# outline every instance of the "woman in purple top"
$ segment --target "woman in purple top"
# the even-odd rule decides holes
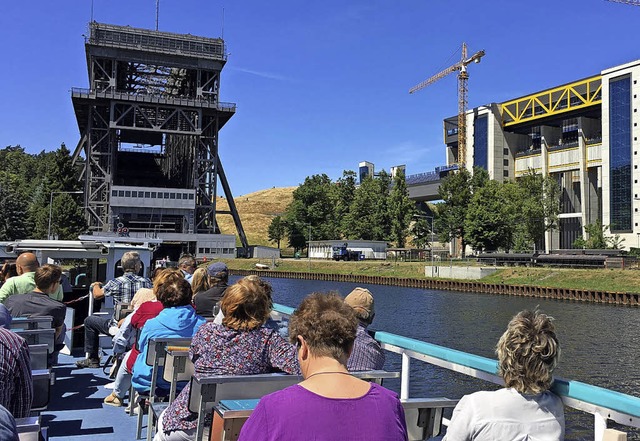
[[[269,285],[257,278],[245,278],[228,288],[221,302],[221,309],[225,315],[221,325],[210,322],[203,324],[193,338],[189,354],[194,364],[195,372],[216,375],[247,375],[281,371],[293,374],[300,374],[294,346],[289,343],[275,330],[263,327],[272,309]],[[188,402],[190,389],[188,384],[172,404],[161,414],[159,426],[154,441],[194,440],[197,423],[197,414],[189,411]]]
[[[349,375],[346,366],[356,336],[357,320],[352,309],[336,294],[313,293],[304,300],[292,316],[289,325],[289,334],[292,342],[296,342],[298,347],[298,358],[304,381],[296,385],[263,397],[250,417],[244,425],[240,434],[239,441],[333,440],[392,441],[408,439],[403,408],[396,394],[374,383],[369,383]]]

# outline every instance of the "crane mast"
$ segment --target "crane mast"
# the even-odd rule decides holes
[[[640,6],[640,0],[608,0],[606,1],[612,2],[625,4],[629,5]]]
[[[473,62],[478,63],[485,54],[484,50],[478,51],[470,57],[467,56],[467,48],[466,43],[463,43],[461,60],[457,63],[447,68],[410,89],[408,93],[412,94],[422,89],[452,73],[458,71],[458,156],[457,161],[460,167],[464,167],[466,155],[466,114],[467,106],[468,84],[469,76],[467,70],[467,65]]]

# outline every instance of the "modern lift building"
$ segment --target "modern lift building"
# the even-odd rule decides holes
[[[235,257],[235,235],[221,235],[216,220],[216,214],[232,214],[243,247],[248,246],[219,155],[218,132],[235,113],[235,104],[219,102],[220,74],[226,62],[225,44],[223,40],[104,24],[92,22],[85,43],[89,82],[89,89],[72,89],[72,99],[81,137],[73,156],[75,162],[83,161],[84,207],[90,230],[96,234],[111,234],[126,231],[130,236],[162,238],[168,255],[176,256],[181,252],[210,257]],[[218,181],[231,207],[228,211],[216,210]]]
[[[546,249],[572,248],[573,241],[584,232],[584,226],[599,220],[610,227],[610,231],[624,239],[623,245],[626,249],[640,245],[640,180],[639,129],[640,59],[630,63],[609,68],[596,75],[501,103],[477,107],[467,112],[467,138],[466,167],[480,166],[488,171],[491,178],[500,181],[521,176],[530,170],[554,177],[561,187],[561,204],[559,229],[548,234],[546,240]],[[447,149],[447,164],[454,165],[457,159],[457,116],[444,120],[444,138]]]

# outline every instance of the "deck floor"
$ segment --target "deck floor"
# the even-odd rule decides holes
[[[51,396],[48,409],[41,414],[42,426],[48,428],[49,440],[107,440],[114,441],[135,439],[137,416],[130,416],[124,411],[125,407],[115,407],[103,404],[103,400],[112,391],[103,387],[113,381],[100,369],[77,369],[75,363],[79,358],[60,354],[59,359],[59,364],[53,368],[56,378],[55,383],[51,389]],[[142,435],[146,437],[146,417]]]

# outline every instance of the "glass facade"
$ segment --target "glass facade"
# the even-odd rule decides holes
[[[474,122],[474,166],[478,166],[483,168],[487,171],[488,167],[488,118],[486,115],[477,117]]]
[[[631,163],[632,159],[631,144],[631,78],[628,76],[615,79],[609,82],[609,121],[610,159],[609,163],[610,171],[610,231],[615,232],[632,231],[632,172]]]

